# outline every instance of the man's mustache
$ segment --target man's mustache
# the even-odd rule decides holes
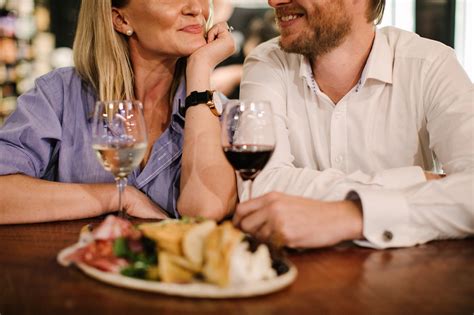
[[[275,8],[275,16],[276,18],[280,18],[284,16],[293,15],[304,15],[307,13],[306,12],[303,8],[292,5],[288,5],[290,6],[286,6]]]

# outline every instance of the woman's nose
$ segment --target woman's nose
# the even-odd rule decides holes
[[[188,15],[197,16],[203,13],[203,6],[202,1],[196,0],[187,0],[186,3],[183,8],[183,14]]]

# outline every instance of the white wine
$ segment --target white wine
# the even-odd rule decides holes
[[[101,163],[106,170],[111,172],[116,178],[121,178],[125,177],[138,166],[144,157],[147,145],[146,143],[137,143],[135,144],[119,144],[109,145],[95,144],[92,146],[95,151],[98,158]]]

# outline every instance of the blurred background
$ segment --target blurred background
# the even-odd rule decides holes
[[[80,1],[76,0],[0,0],[0,124],[15,109],[17,96],[32,88],[37,77],[59,67],[72,66],[72,44]],[[437,40],[455,49],[460,62],[474,82],[474,0],[386,0],[386,11],[381,26],[391,25],[418,33],[422,36]],[[215,11],[214,22],[226,21],[235,28],[232,34],[236,42],[237,49],[234,55],[223,63],[215,70],[212,80],[214,87],[232,98],[238,97],[243,60],[253,48],[260,43],[279,35],[274,23],[273,9],[269,8],[266,0],[214,0]]]

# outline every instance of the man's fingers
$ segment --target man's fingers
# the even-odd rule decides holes
[[[266,198],[267,197],[263,196],[262,197],[258,197],[238,204],[235,213],[234,212],[233,222],[235,226],[239,226],[244,217],[248,216],[251,213],[263,208],[266,202]]]
[[[268,217],[268,212],[263,209],[259,209],[256,211],[252,212],[243,218],[240,223],[240,228],[245,232],[255,235],[260,228],[266,223],[269,218]]]
[[[425,171],[425,176],[427,181],[440,179],[446,176],[446,174],[439,173],[435,173],[427,171]]]
[[[259,230],[258,230],[253,234],[258,240],[262,241],[267,242],[271,240],[272,231],[272,227],[271,223],[267,221],[268,222],[264,222],[264,224],[260,226]]]

